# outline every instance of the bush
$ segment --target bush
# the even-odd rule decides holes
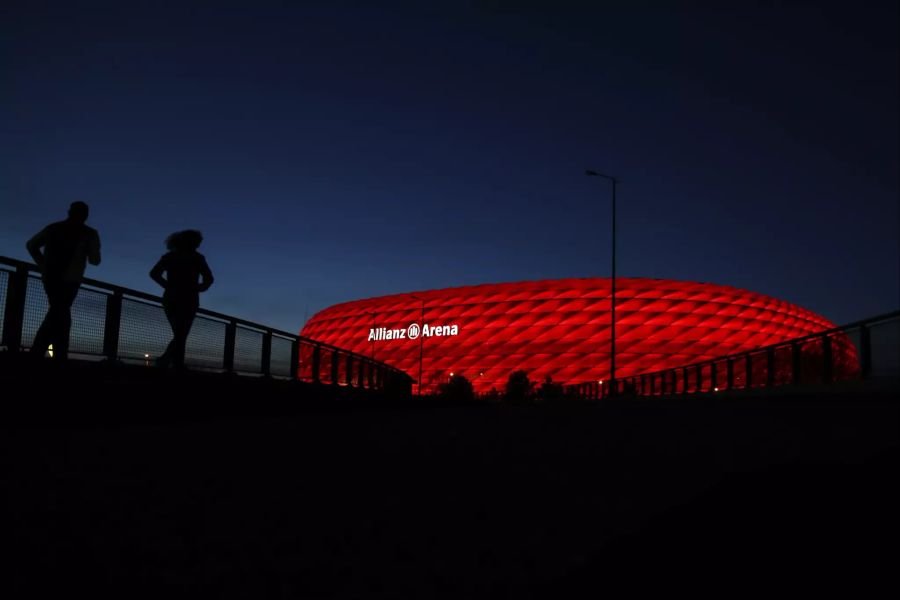
[[[438,385],[438,396],[442,399],[455,402],[471,402],[475,398],[473,387],[470,381],[465,377],[461,375],[453,375],[448,382]]]
[[[523,404],[533,400],[533,389],[534,383],[530,382],[526,371],[522,370],[518,370],[511,373],[506,384],[505,401],[516,404]]]

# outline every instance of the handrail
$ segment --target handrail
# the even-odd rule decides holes
[[[725,362],[728,389],[740,389],[734,387],[734,366],[743,360],[746,370],[751,366],[752,356],[767,355],[765,385],[752,385],[745,371],[745,387],[774,387],[772,371],[779,367],[791,371],[790,384],[800,384],[798,376],[804,356],[801,349],[803,345],[816,340],[823,340],[824,349],[821,357],[812,357],[823,362],[814,366],[822,368],[821,380],[825,383],[829,383],[842,374],[836,371],[836,367],[844,368],[843,376],[847,379],[851,375],[866,378],[870,376],[872,345],[869,332],[873,326],[892,321],[900,321],[900,309],[829,329],[753,349],[668,368],[616,378],[615,384],[617,388],[626,387],[628,395],[655,396],[677,393],[699,393],[706,387],[711,391],[718,391],[716,366]],[[591,381],[565,385],[567,393],[572,396],[599,399],[612,395],[624,393],[622,389],[611,390],[608,384]],[[775,351],[791,349],[790,364],[775,365]],[[855,330],[861,331],[859,357],[847,333]],[[687,373],[695,374],[693,392],[687,389]],[[844,350],[844,357],[836,356],[831,338]],[[677,392],[679,371],[684,375],[682,391]],[[845,363],[852,354],[853,365],[839,363],[837,358],[842,358]],[[703,379],[705,366],[710,368],[709,379]],[[658,390],[655,385],[658,380],[661,384]],[[651,389],[646,389],[649,380]],[[672,381],[667,380],[668,375],[672,377]]]
[[[258,373],[268,376],[272,356],[271,341],[273,337],[290,342],[292,347],[289,378],[304,379],[320,382],[323,377],[338,385],[338,374],[344,369],[344,384],[352,386],[356,375],[356,386],[381,389],[388,386],[398,389],[411,388],[412,379],[401,370],[364,355],[296,334],[204,308],[198,308],[197,315],[214,322],[219,322],[226,327],[222,371],[234,371],[235,333],[238,327],[263,335],[263,349]],[[3,335],[0,345],[14,351],[22,348],[22,334],[26,308],[30,304],[27,295],[27,278],[38,278],[40,271],[35,264],[7,257],[0,256],[0,273],[7,273],[9,277],[6,302],[2,313]],[[121,302],[125,300],[162,308],[162,297],[91,278],[83,278],[81,290],[105,295],[107,304],[103,332],[97,331],[91,333],[97,338],[103,338],[104,354],[108,359],[122,359],[118,354],[118,339],[110,340],[109,335],[117,336],[122,323]],[[312,348],[311,373],[305,377],[298,374],[302,362],[299,351],[301,346]],[[324,350],[332,354],[331,365],[326,364],[322,357]],[[11,280],[21,278],[17,285]],[[364,381],[363,371],[369,376]]]

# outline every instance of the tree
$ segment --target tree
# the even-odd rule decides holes
[[[467,378],[461,375],[453,375],[448,382],[442,383],[438,386],[438,396],[443,399],[454,402],[470,402],[474,400],[474,392],[472,384]]]
[[[526,371],[522,370],[518,370],[511,373],[506,384],[506,389],[505,398],[507,402],[519,404],[527,403],[532,400],[534,383],[530,381]]]

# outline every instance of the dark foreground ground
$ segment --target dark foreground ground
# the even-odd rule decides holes
[[[728,403],[726,398],[668,404],[510,407],[498,406],[410,406],[342,396],[333,401],[334,392],[263,385],[198,376],[185,379],[151,376],[137,383],[95,372],[81,377],[61,369],[24,373],[7,369],[2,374],[0,473],[4,597],[106,595],[121,597],[326,598],[569,598],[652,591],[687,597],[831,594],[892,597],[897,593],[899,404],[885,394],[843,394],[826,398],[785,396]]]

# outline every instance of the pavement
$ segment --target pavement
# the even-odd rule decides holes
[[[352,390],[204,374],[138,373],[117,365],[23,365],[0,358],[0,480],[5,598],[71,595],[147,597],[176,596],[231,598],[565,598],[662,593],[707,597],[770,594],[895,595],[898,533],[896,478],[900,445],[900,406],[892,390],[848,389],[828,395],[785,393],[731,399],[727,396],[610,403],[512,406],[389,399]]]

